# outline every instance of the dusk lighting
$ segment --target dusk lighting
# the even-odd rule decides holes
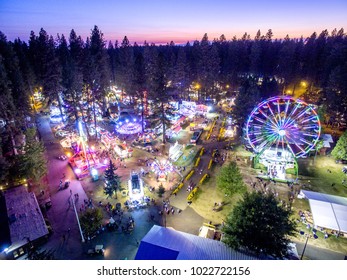
[[[67,279],[112,276],[139,279],[171,277],[177,280],[210,276],[210,280],[224,275],[273,280],[289,275],[294,279],[327,277],[346,274],[337,264],[322,273],[321,264],[307,265],[306,260],[346,260],[347,233],[347,2],[342,0],[322,1],[197,1],[67,1],[1,0],[0,9],[0,258],[0,272],[15,279],[42,278],[53,275]],[[59,266],[34,261],[30,266],[35,275],[23,264],[6,260],[62,260]],[[95,262],[104,260],[113,261],[113,267]],[[165,260],[170,265],[160,266],[158,260]],[[117,260],[129,260],[131,265],[124,265]],[[83,260],[72,266],[69,260]]]

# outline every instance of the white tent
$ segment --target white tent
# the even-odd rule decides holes
[[[330,148],[332,143],[334,143],[333,139],[331,134],[322,134],[321,136],[321,140],[323,140],[323,147],[328,148]]]
[[[309,201],[310,206],[315,226],[317,226],[334,230],[345,233],[347,233],[347,198],[343,197],[330,195],[316,192],[308,191],[303,190],[302,192]]]

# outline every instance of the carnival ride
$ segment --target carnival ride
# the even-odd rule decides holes
[[[141,178],[138,173],[134,172],[133,171],[130,175],[130,178],[128,182],[129,194],[130,202],[137,205],[142,203],[140,202],[143,202],[144,195],[143,182]]]
[[[150,159],[150,165],[151,171],[155,173],[157,181],[159,181],[164,182],[168,180],[168,177],[169,173],[176,172],[177,172],[173,165],[172,164],[169,160],[163,160],[161,161],[157,159]]]
[[[116,140],[114,136],[109,132],[106,131],[104,132],[99,133],[101,134],[100,139],[101,143],[108,149],[112,149]]]
[[[142,126],[138,118],[129,113],[125,111],[121,112],[119,117],[116,123],[116,127],[115,129],[119,134],[123,134],[128,135],[141,133],[142,131]]]
[[[91,174],[95,178],[97,175],[97,169],[104,169],[107,167],[108,161],[107,159],[101,159],[99,154],[94,148],[87,145],[87,141],[85,135],[83,131],[81,122],[79,122],[78,125],[79,134],[79,138],[75,145],[73,145],[74,153],[69,159],[69,163],[73,170],[77,178],[80,179],[86,177]]]
[[[125,142],[120,144],[115,144],[114,147],[114,151],[119,157],[124,158],[128,158],[132,156],[133,150],[130,146],[129,148],[128,146]]]
[[[319,118],[312,105],[308,104],[301,100],[288,96],[276,96],[268,99],[257,105],[250,114],[246,123],[245,130],[245,137],[249,146],[256,155],[254,159],[254,165],[261,163],[267,167],[267,177],[274,178],[285,179],[286,169],[294,168],[296,176],[297,174],[297,166],[296,159],[306,157],[309,152],[313,150],[320,136],[321,126]]]

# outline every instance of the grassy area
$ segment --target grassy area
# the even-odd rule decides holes
[[[329,235],[329,237],[325,239],[324,237],[324,233],[319,231],[316,232],[316,235],[319,237],[316,239],[313,238],[313,234],[311,230],[308,230],[305,224],[301,222],[297,222],[297,228],[298,232],[302,231],[306,234],[310,235],[308,242],[308,244],[318,247],[346,254],[347,252],[347,238],[337,237],[334,235]],[[300,242],[304,243],[306,240],[306,236],[302,235],[298,233],[296,237],[292,238],[293,241]]]
[[[305,185],[305,189],[339,196],[347,196],[347,183],[343,184],[341,183],[345,178],[347,182],[347,176],[342,172],[343,164],[336,164],[334,159],[330,157],[324,156],[317,156],[315,160],[312,158],[300,160],[298,161],[299,167],[299,178],[301,183]]]
[[[300,186],[304,189],[341,196],[347,196],[347,187],[342,184],[342,180],[347,177],[342,171],[343,165],[335,163],[334,159],[326,156],[317,156],[313,162],[313,158],[303,159],[298,162],[299,166],[299,183],[296,187]],[[218,223],[222,221],[231,211],[236,202],[241,198],[238,196],[226,199],[216,188],[216,176],[212,176],[200,189],[195,198],[199,202],[191,204],[195,211],[208,220]],[[252,168],[249,158],[252,154],[241,146],[234,146],[233,150],[230,154],[230,160],[237,160],[240,170],[243,175],[245,181],[249,186],[249,182],[254,181],[258,171]],[[324,233],[317,231],[318,239],[310,238],[308,242],[312,245],[323,248],[346,254],[347,250],[347,239],[331,235],[325,240]],[[293,218],[298,221],[298,233],[296,237],[292,238],[293,241],[302,242],[306,242],[306,237],[299,234],[300,229],[307,232],[306,225],[300,222],[299,211],[310,211],[310,207],[308,201],[304,199],[298,199],[296,198],[292,204]],[[279,199],[288,203],[288,195],[290,192],[286,183],[277,182],[276,184],[272,183],[267,184],[270,188],[276,190]],[[218,212],[212,211],[215,202],[221,201],[226,202],[226,205]],[[211,174],[217,174],[221,166],[214,166],[214,172]]]
[[[236,202],[240,199],[240,196],[238,195],[231,197],[225,197],[223,193],[218,190],[216,186],[216,176],[212,176],[201,185],[199,190],[194,197],[193,202],[191,206],[196,212],[207,220],[211,221],[215,224],[221,224],[225,218],[231,211]],[[218,211],[213,211],[215,201],[217,203],[222,202],[222,206],[216,207]],[[218,174],[221,167],[217,165],[214,170],[214,174]]]
[[[252,152],[248,151],[249,150],[244,149],[243,145],[235,145],[233,150],[236,156],[243,157],[249,157],[253,155]]]

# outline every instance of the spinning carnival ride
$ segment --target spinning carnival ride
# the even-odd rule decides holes
[[[267,167],[269,177],[284,179],[285,175],[285,170],[289,168],[296,168],[296,158],[305,157],[315,146],[320,136],[321,127],[319,118],[312,105],[310,105],[301,100],[288,96],[276,96],[268,99],[257,105],[250,114],[247,121],[245,129],[245,137],[251,149],[257,154],[254,164],[261,163]]]
[[[92,175],[95,180],[98,176],[97,169],[106,169],[109,160],[105,158],[101,159],[99,152],[94,149],[95,148],[87,146],[87,140],[82,127],[82,123],[78,121],[79,138],[77,142],[74,146],[74,154],[68,161],[74,172],[77,178],[80,179],[90,175]]]
[[[156,174],[157,180],[163,182],[163,181],[167,181],[169,173],[175,172],[175,169],[171,162],[169,160],[165,160],[161,161],[156,159],[153,159],[150,165],[152,171]]]

